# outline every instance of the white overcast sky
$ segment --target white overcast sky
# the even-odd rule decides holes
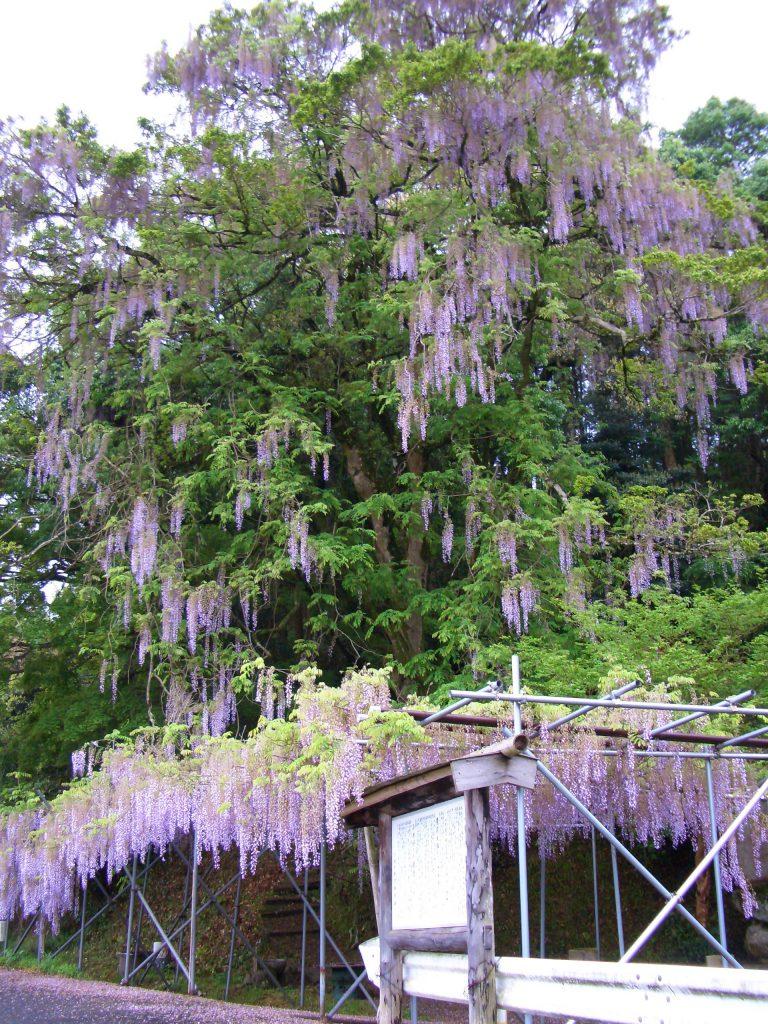
[[[164,38],[173,49],[186,42],[190,28],[199,24],[218,3],[213,0],[9,0],[0,0],[0,117],[21,116],[29,124],[43,115],[50,117],[60,103],[86,112],[98,127],[104,142],[128,147],[137,139],[136,119],[140,116],[160,116],[159,101],[142,95],[146,54],[155,51]],[[766,47],[768,39],[768,0],[667,0],[675,25],[689,34],[661,60],[651,82],[648,118],[658,127],[677,129],[688,114],[714,95],[724,99],[739,95],[764,111],[768,110],[768,74],[766,70]]]

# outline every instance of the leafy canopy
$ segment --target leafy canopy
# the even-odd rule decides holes
[[[143,143],[129,154],[103,148],[87,118],[62,110],[53,124],[2,127],[0,177],[2,347],[0,559],[1,748],[4,765],[52,778],[75,745],[113,727],[133,728],[148,715],[217,735],[290,709],[298,674],[313,665],[332,683],[353,665],[389,666],[395,694],[433,693],[507,670],[513,649],[530,652],[525,674],[538,684],[593,688],[616,667],[678,675],[677,652],[695,647],[685,670],[717,692],[764,670],[766,437],[766,260],[744,184],[760,165],[765,122],[744,104],[710,105],[656,158],[631,114],[656,57],[671,40],[664,9],[651,0],[349,2],[323,13],[290,2],[216,11],[177,55],[162,51],[151,61],[149,88],[176,95],[184,113],[177,124],[143,124]],[[722,649],[704,634],[725,606],[754,625]],[[706,659],[727,649],[719,671]]]

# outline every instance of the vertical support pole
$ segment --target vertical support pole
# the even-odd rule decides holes
[[[602,959],[601,954],[600,929],[599,918],[599,896],[598,875],[597,852],[596,835],[594,827],[592,825],[591,831],[592,866],[593,882],[594,924],[596,954],[598,960]]]
[[[133,931],[133,919],[135,903],[137,855],[134,854],[131,866],[129,899],[127,919],[125,955],[124,962],[124,971],[122,984],[128,984],[128,978],[131,967],[131,954]]]
[[[539,946],[539,956],[543,959],[546,955],[546,859],[540,851],[540,923]]]
[[[720,857],[718,853],[713,862],[713,872],[718,921],[719,938],[722,945],[727,949],[727,939],[722,885],[721,882]],[[710,821],[711,839],[711,846],[718,842],[718,834],[714,801],[713,775],[711,759],[707,758],[705,762],[706,779]],[[722,966],[727,968],[728,962],[722,957]]]
[[[77,966],[78,973],[82,971],[86,920],[87,906],[87,880],[85,884],[82,888],[81,917],[78,945]]]
[[[181,917],[185,915],[188,904],[189,885],[191,872],[191,855],[186,864],[183,899]],[[183,924],[178,937],[178,947],[182,948],[186,926]],[[174,984],[178,983],[180,971],[178,963],[175,963],[174,980]]]
[[[240,871],[237,881],[231,931],[229,952],[225,985],[224,997],[224,1001],[228,1001],[230,987],[233,962],[239,915],[242,877],[242,873]]]
[[[37,949],[36,956],[38,962],[42,961],[45,950],[45,936],[44,932],[45,926],[45,920],[42,912],[38,913],[37,928]]]
[[[308,895],[309,873],[307,868],[305,868],[304,875],[304,899],[302,902],[302,927],[301,950],[300,986],[299,1003],[299,1008],[303,1008],[305,999],[306,967],[307,937],[308,912],[307,905]]]
[[[418,1024],[418,997],[413,994],[410,998],[410,1018],[411,1024]]]
[[[392,929],[392,818],[390,813],[382,810],[379,814],[379,905],[381,918],[380,925],[380,996],[378,1016],[378,1024],[402,1024],[403,973],[403,955],[399,950],[395,950],[389,943],[389,935]]]
[[[613,883],[619,956],[624,956],[625,947],[621,898],[618,865],[617,852],[613,844],[610,844],[610,849]],[[612,815],[611,822],[611,832],[615,834],[615,821]]]
[[[516,793],[517,813],[517,834],[521,936],[521,957],[530,957],[530,936],[526,842],[525,823],[524,790],[519,786]],[[512,661],[512,691],[514,695],[520,695],[521,687],[519,657],[513,654]],[[522,730],[522,717],[519,703],[514,703],[513,708],[514,732],[519,734]],[[532,1014],[525,1013],[523,1018],[525,1024],[532,1024]]]
[[[496,1024],[497,1003],[496,996],[496,973],[491,865],[489,797],[487,788],[467,791],[464,796],[466,824],[467,862],[466,877],[468,933],[468,974],[469,1024]]]
[[[320,933],[319,938],[319,1012],[321,1017],[325,1017],[327,984],[326,967],[326,845],[324,832],[320,852],[320,875],[319,884],[320,888],[319,929]]]
[[[374,840],[372,827],[366,826],[363,831],[367,858],[372,889],[375,917],[378,930],[380,931],[379,889],[378,876],[378,855]]]
[[[143,924],[144,905],[139,899],[138,909],[136,917],[135,939],[133,942],[133,953],[132,958],[131,971],[135,970],[137,965]],[[146,895],[146,891],[150,868],[149,863],[144,871],[141,886],[141,893]]]
[[[192,847],[192,868],[189,947],[188,974],[188,993],[193,995],[198,993],[195,981],[196,951],[198,894],[198,839],[197,830],[194,828]]]

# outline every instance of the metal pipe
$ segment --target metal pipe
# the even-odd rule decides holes
[[[622,908],[617,855],[616,847],[610,843],[610,849],[612,872],[618,946],[620,956],[623,956],[625,948],[624,937]],[[615,821],[612,815],[611,826],[611,832],[615,833]]]
[[[242,873],[238,874],[234,906],[233,921],[231,930],[229,952],[225,985],[224,997],[224,1001],[228,1001],[230,986],[235,946],[237,925],[239,913],[241,889],[242,877]]]
[[[82,899],[80,923],[77,962],[77,967],[78,973],[82,971],[84,944],[84,940],[86,924],[87,902],[87,882],[82,888]]]
[[[12,951],[12,956],[15,956],[18,952],[30,931],[34,928],[40,915],[38,913],[33,916],[30,921],[24,929],[20,937],[17,941]]]
[[[587,708],[581,708],[562,717],[547,725],[547,731],[551,731],[571,721],[588,713],[593,709]],[[605,699],[608,701],[613,701],[618,699],[625,694],[637,688],[640,684],[640,680],[636,680],[610,692]]]
[[[723,946],[727,948],[727,940],[723,894],[721,881],[720,858],[716,856],[713,863],[713,870],[718,920],[719,937]],[[711,760],[705,760],[705,767],[711,834],[711,841],[713,845],[717,842],[718,836],[714,799],[713,776]],[[727,963],[723,959],[723,966],[727,967]]]
[[[342,995],[327,1014],[327,1019],[331,1020],[338,1010],[351,996],[354,992],[367,978],[367,971],[363,970],[361,974],[357,976],[350,986]],[[412,1003],[414,998],[412,996]]]
[[[521,957],[530,957],[530,935],[527,858],[525,819],[524,789],[518,786],[516,792],[517,828],[517,840],[521,937]],[[516,654],[512,656],[512,694],[518,697],[521,693],[521,687],[519,658]],[[522,730],[522,718],[520,705],[517,701],[513,707],[514,733],[519,734]],[[525,1024],[532,1024],[532,1014],[526,1013],[523,1018]]]
[[[331,947],[353,979],[358,976],[339,947],[331,935],[326,931],[328,943]],[[304,900],[302,892],[295,879],[287,867],[282,867],[283,873],[297,894]],[[309,913],[318,926],[320,925],[320,918],[308,899],[305,902]],[[376,1004],[364,987],[362,991],[375,1011],[377,1008]]]
[[[198,994],[195,982],[197,927],[198,901],[198,882],[199,860],[198,833],[195,827],[192,836],[192,870],[190,924],[188,974],[188,994]]]
[[[540,914],[539,956],[543,959],[546,955],[546,934],[545,930],[546,920],[546,859],[540,851],[540,904],[539,908]]]
[[[133,940],[133,946],[132,969],[135,968],[138,959],[140,942],[143,923],[143,907],[140,902],[138,909],[137,920],[135,931],[135,940]],[[144,872],[141,881],[141,890],[145,895],[148,879],[148,872]]]
[[[309,873],[307,868],[305,868],[304,875],[304,901],[302,905],[302,927],[301,950],[300,987],[299,1008],[303,1008],[305,999],[306,961],[307,933],[307,917],[308,885]]]
[[[598,877],[597,854],[596,835],[594,825],[591,829],[592,862],[593,876],[594,929],[595,933],[595,945],[598,960],[602,959],[601,954],[600,929],[599,918],[599,896]]]
[[[633,757],[697,759],[704,761],[736,760],[757,761],[761,762],[768,761],[768,755],[743,753],[721,754],[716,751],[696,751],[650,750],[646,751],[634,750]],[[620,752],[614,749],[605,749],[597,751],[603,756],[614,757],[619,756]],[[563,753],[563,748],[550,748],[551,752]]]
[[[118,902],[126,894],[126,890],[117,893],[112,897],[99,880],[97,876],[94,876],[94,880],[106,897],[107,903],[101,907],[90,917],[86,923],[86,930],[114,904]],[[71,944],[77,940],[79,932],[76,932],[66,940],[49,955],[54,958]],[[142,878],[160,858],[159,854],[147,865],[143,868],[138,877]]]
[[[36,955],[38,963],[43,960],[45,949],[45,935],[44,937],[45,920],[42,914],[38,914],[37,931],[37,953]]]
[[[418,1020],[418,997],[413,994],[410,998],[410,1018],[411,1024],[417,1024]]]
[[[218,889],[214,896],[209,896],[205,902],[198,908],[198,915],[216,902],[216,898],[228,889],[236,879],[236,875]],[[180,937],[183,932],[189,924],[189,919],[187,918],[175,926],[173,930],[168,933],[167,937],[167,941],[172,943],[175,940]],[[156,957],[156,953],[152,952],[130,972],[129,981]],[[253,955],[256,956],[253,946],[245,940],[238,927],[238,935]],[[175,963],[179,961],[174,957]]]
[[[679,908],[684,897],[719,855],[720,851],[724,848],[744,821],[768,792],[768,778],[766,778],[749,800],[679,888],[667,898],[667,902],[622,957],[620,962],[630,962],[663,922],[674,910]]]
[[[320,902],[319,927],[320,931],[319,940],[319,1013],[321,1017],[325,1017],[326,1001],[326,877],[326,844],[324,836],[320,849],[319,882],[320,887],[319,896]]]
[[[177,923],[180,917],[184,921],[189,903],[188,895],[191,872],[191,866],[189,860],[185,860],[186,868],[184,882],[184,890],[182,904],[182,909],[181,913],[177,919]],[[178,983],[179,969],[176,964],[174,974],[174,983]],[[173,848],[177,855],[181,858],[181,853],[176,843],[173,843]],[[183,930],[178,943],[181,945],[183,941]]]
[[[105,898],[110,901],[113,899],[109,892],[99,878],[98,873],[93,875],[93,881],[101,891]],[[150,861],[143,870],[148,870],[154,863],[154,861]],[[114,897],[115,899],[119,898],[119,894]]]
[[[768,733],[768,726],[765,726],[729,739],[716,745],[718,750],[728,746],[738,745],[745,741],[748,741],[754,738]]]
[[[495,716],[453,714],[442,719],[446,724],[495,729],[503,726],[504,722]],[[714,745],[732,737],[699,733],[680,733],[673,731],[664,737],[665,742]],[[628,734],[626,729],[601,726],[582,726],[581,728],[598,736],[614,738],[627,738]],[[768,738],[757,738],[741,744],[768,751]],[[428,713],[410,708],[403,708],[402,711],[419,722],[423,721]]]
[[[130,971],[131,952],[133,931],[133,920],[136,892],[136,877],[137,855],[133,855],[130,877],[130,890],[127,920],[126,945],[125,952],[124,969],[122,983],[127,985]]]
[[[421,720],[421,724],[426,725],[439,720],[472,703],[474,698],[465,697],[433,713],[429,714]],[[492,681],[476,692],[479,694],[486,694],[490,692],[498,692],[500,685],[498,681]]]
[[[213,889],[208,883],[205,874],[199,880],[200,884],[208,894],[212,894],[207,902],[199,909],[198,914],[212,904],[216,907],[217,912],[232,926],[232,917],[219,901],[218,897],[237,880],[238,874],[232,876],[227,883],[214,893]],[[260,958],[252,943],[247,938],[238,924],[237,929],[237,936],[254,957],[258,965],[264,972],[275,987],[282,990],[282,986],[264,960]],[[189,864],[187,857],[177,848],[177,853],[184,862]],[[185,928],[188,922],[181,924],[181,928]]]
[[[654,738],[680,726],[705,716],[700,712],[695,712],[684,717],[665,724],[656,728],[649,733],[650,737]],[[725,707],[740,704],[754,697],[756,692],[755,690],[751,689],[727,698],[713,705],[713,707]]]
[[[517,695],[513,693],[501,692],[491,695],[460,690],[451,690],[451,696],[461,698],[470,697],[474,700],[500,700],[514,703],[519,705],[526,704],[560,705],[581,707],[638,710],[659,710],[696,711],[706,715],[731,714],[764,717],[768,716],[768,709],[764,708],[723,707],[705,706],[690,704],[669,704],[653,701],[629,701],[619,700],[611,701],[604,698],[580,698],[559,696],[553,697],[538,695]]]
[[[147,915],[174,959],[178,965],[181,972],[189,984],[190,980],[190,976],[186,966],[159,922],[142,892],[137,890],[136,895],[140,902],[144,904]]]
[[[569,803],[585,817],[638,872],[647,881],[667,900],[673,895],[592,813],[541,761],[537,761],[537,769]],[[685,907],[680,904],[675,908],[713,947],[717,952],[724,956],[732,966],[741,968],[741,964],[733,956]]]

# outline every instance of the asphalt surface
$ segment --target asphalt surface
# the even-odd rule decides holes
[[[0,968],[0,1024],[301,1024],[306,1024],[312,1018],[300,1012],[264,1007],[249,1007],[205,999],[95,982]]]
[[[209,999],[92,981],[0,968],[0,1024],[319,1024],[317,1014],[296,1010],[238,1005]],[[467,1024],[467,1007],[428,1000],[419,1000],[419,1024]],[[342,1015],[338,1015],[339,1024],[358,1024],[363,1018]],[[519,1024],[520,1018],[511,1012],[507,1017],[509,1024]],[[556,1024],[554,1019],[538,1018],[541,1023]]]

